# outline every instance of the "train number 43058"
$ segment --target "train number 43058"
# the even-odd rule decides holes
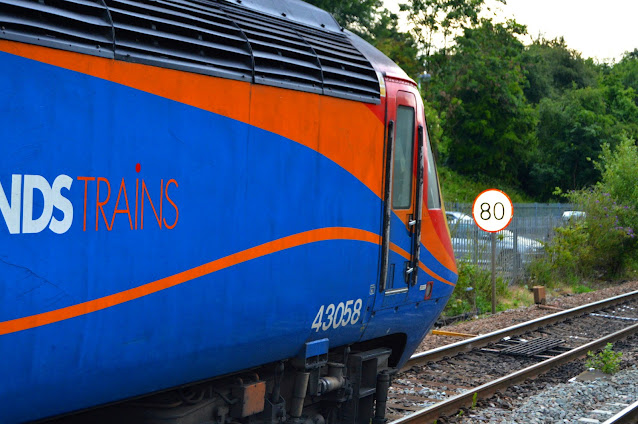
[[[311,329],[313,329],[317,332],[320,330],[326,331],[331,328],[336,329],[342,326],[353,325],[357,323],[361,316],[362,299],[358,299],[339,303],[335,306],[334,304],[324,305],[321,306],[312,324]]]

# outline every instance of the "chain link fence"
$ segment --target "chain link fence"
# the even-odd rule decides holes
[[[492,260],[496,260],[496,269],[498,274],[511,283],[524,275],[526,267],[536,258],[544,254],[544,244],[552,237],[554,228],[565,224],[564,211],[574,210],[572,204],[514,204],[514,215],[510,224],[506,229],[496,233],[496,244],[495,257],[492,259],[491,242],[491,234],[483,231],[477,227],[472,218],[472,203],[465,203],[445,202],[446,215],[452,238],[452,243],[457,263],[462,262],[468,263],[490,270]]]

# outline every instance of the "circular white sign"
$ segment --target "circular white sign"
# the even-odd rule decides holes
[[[511,222],[513,215],[513,205],[510,198],[501,190],[491,189],[482,192],[476,198],[473,205],[472,212],[474,220],[478,227],[487,232],[496,232],[505,229]]]

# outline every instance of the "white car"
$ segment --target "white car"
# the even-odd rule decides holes
[[[451,211],[445,212],[452,239],[452,244],[455,254],[455,258],[459,261],[489,263],[491,254],[491,234],[480,229],[471,217],[464,213]],[[506,229],[496,233],[496,265],[510,270],[515,264],[526,265],[534,258],[543,254],[543,244],[535,240],[521,236],[515,237],[513,232]]]
[[[561,218],[563,222],[568,223],[578,220],[583,219],[586,217],[586,213],[583,211],[564,211]]]

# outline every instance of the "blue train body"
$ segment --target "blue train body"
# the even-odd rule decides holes
[[[280,129],[288,119],[306,135],[304,141],[254,121],[258,115],[255,93],[230,113],[222,112],[235,99],[208,94],[216,111],[162,93],[159,80],[157,91],[145,89],[131,76],[170,72],[188,81],[189,73],[91,55],[13,41],[0,41],[0,212],[0,376],[0,422],[13,423],[45,418],[296,358],[307,343],[326,339],[331,349],[401,334],[389,367],[399,367],[416,347],[443,308],[457,276],[448,248],[449,237],[440,211],[424,210],[424,231],[441,244],[422,243],[417,271],[420,283],[392,292],[379,290],[383,256],[383,162],[350,167],[322,147],[321,125],[341,125],[331,113],[344,105],[344,111],[359,110],[376,130],[378,138],[368,141],[383,157],[385,124],[374,112],[387,106],[384,97],[375,105],[271,86],[263,96],[274,109],[280,108],[278,96],[303,96],[317,108],[304,111],[309,117],[281,116]],[[393,235],[388,262],[403,263],[414,242],[408,231]],[[213,80],[220,87],[231,82],[217,76],[196,76]],[[231,81],[249,90],[258,90],[253,82]],[[180,87],[187,95],[202,89],[196,85]],[[393,226],[405,226],[399,215],[392,213]],[[425,281],[431,281],[431,294],[424,299]],[[369,166],[380,168],[370,178]]]

